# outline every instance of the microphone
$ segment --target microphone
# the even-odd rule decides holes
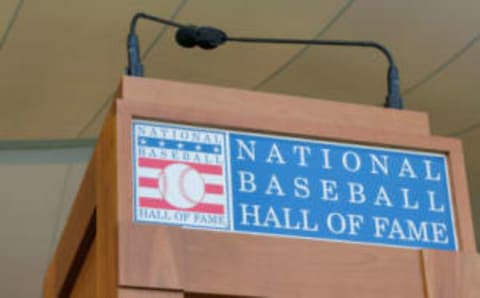
[[[187,26],[178,29],[175,36],[177,43],[181,46],[187,48],[191,48],[197,46],[203,49],[210,50],[216,48],[227,40],[227,35],[222,31],[218,29],[210,27],[205,27]]]
[[[372,48],[381,52],[386,58],[389,65],[387,75],[387,94],[384,107],[395,109],[403,109],[403,100],[400,93],[400,87],[399,72],[392,55],[388,49],[379,43],[371,41],[322,40],[272,38],[229,37],[226,33],[219,29],[211,27],[207,27],[188,25],[184,25],[171,21],[142,13],[138,13],[131,19],[130,32],[127,39],[128,61],[127,74],[133,76],[143,76],[144,71],[139,50],[139,43],[135,31],[138,20],[142,18],[178,28],[175,37],[177,44],[186,48],[193,48],[197,46],[203,49],[208,50],[214,49],[227,42],[259,43],[282,44],[296,44],[320,46],[339,46],[362,47]]]

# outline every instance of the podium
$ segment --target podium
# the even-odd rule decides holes
[[[98,142],[59,242],[44,278],[44,297],[141,297],[145,298],[268,297],[383,297],[420,297],[425,298],[480,297],[480,258],[476,253],[462,149],[458,140],[430,135],[428,119],[424,113],[380,108],[176,82],[130,77],[123,77],[117,96],[106,118]],[[276,135],[389,148],[418,150],[445,154],[447,158],[456,241],[454,251],[417,248],[410,248],[346,241],[333,241],[256,233],[241,233],[175,225],[143,222],[137,218],[134,170],[138,167],[133,161],[137,152],[132,135],[135,119],[156,122]],[[354,172],[356,155],[345,157],[345,162]],[[159,181],[143,180],[158,188],[169,179]],[[343,220],[331,229],[336,233],[342,230]],[[443,232],[437,229],[432,239],[437,237],[440,243]],[[279,152],[269,153],[281,163]],[[169,196],[169,190],[164,185],[163,194]],[[334,188],[325,184],[328,193]],[[381,224],[376,233],[384,232]],[[197,175],[189,179],[193,185]],[[417,234],[417,239],[429,237]],[[172,177],[177,177],[172,166]],[[245,146],[244,153],[251,153]],[[213,193],[216,187],[209,186]]]

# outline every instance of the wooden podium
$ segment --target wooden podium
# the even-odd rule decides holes
[[[44,297],[142,297],[146,298],[205,297],[350,297],[355,298],[396,297],[441,298],[480,297],[480,259],[476,253],[461,143],[455,139],[431,136],[427,116],[422,113],[356,105],[159,80],[124,77],[116,100],[106,118],[99,140],[44,281]],[[409,249],[208,231],[168,226],[135,223],[132,214],[132,122],[134,118],[307,137],[334,141],[441,152],[447,153],[459,248],[458,252]]]

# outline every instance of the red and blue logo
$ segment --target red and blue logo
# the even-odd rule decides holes
[[[174,126],[145,124],[138,122],[134,124],[134,130],[136,213],[137,219],[141,221],[198,226],[215,227],[221,228],[227,225],[227,182],[225,155],[225,134],[207,130],[179,128]]]

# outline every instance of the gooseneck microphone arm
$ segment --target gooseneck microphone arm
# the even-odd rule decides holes
[[[154,16],[143,13],[136,13],[132,18],[130,24],[130,31],[127,38],[127,43],[128,65],[126,69],[126,74],[132,76],[138,76],[142,77],[144,74],[144,68],[141,62],[141,58],[139,41],[136,32],[136,27],[139,19],[145,19],[166,25],[178,28],[182,28],[186,26],[169,20]]]
[[[137,21],[141,18],[150,20],[178,28],[176,35],[176,40],[179,45],[183,47],[190,48],[197,46],[203,49],[213,49],[226,42],[260,43],[283,44],[296,44],[320,46],[339,46],[362,47],[373,48],[380,51],[386,58],[389,65],[387,77],[387,92],[386,101],[384,106],[388,108],[403,109],[403,101],[400,94],[399,75],[398,69],[394,62],[393,57],[389,50],[381,44],[371,41],[320,40],[292,39],[268,38],[259,38],[229,37],[226,33],[219,29],[210,27],[200,27],[189,25],[183,25],[178,23],[142,13],[137,13],[132,19],[127,43],[129,63],[127,69],[127,74],[134,76],[143,76],[143,67],[141,60],[139,49],[138,39],[135,33],[136,25]]]
[[[378,50],[386,57],[389,67],[388,66],[387,85],[387,90],[388,94],[386,98],[385,107],[391,108],[402,109],[403,107],[403,101],[400,94],[399,77],[399,72],[397,67],[394,62],[393,57],[389,50],[379,43],[371,41],[355,41],[333,40],[316,40],[294,39],[261,38],[226,37],[226,41],[249,43],[260,43],[283,44],[297,44],[319,46],[338,46],[361,47],[372,48]]]

